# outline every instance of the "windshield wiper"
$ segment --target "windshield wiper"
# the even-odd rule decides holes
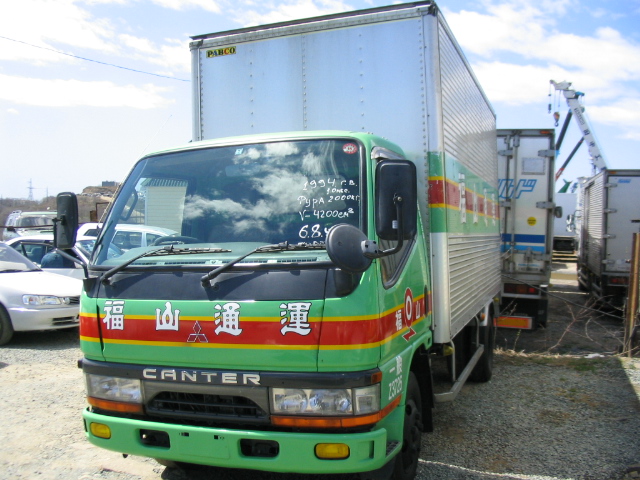
[[[99,277],[101,282],[104,284],[109,283],[109,279],[115,274],[123,270],[139,259],[146,257],[185,254],[212,253],[226,253],[231,252],[231,250],[218,248],[175,248],[173,244],[153,250],[147,251],[128,260],[105,272]]]
[[[206,287],[210,286],[210,281],[225,271],[229,269],[249,256],[258,253],[267,253],[287,251],[306,250],[322,250],[326,249],[325,243],[313,243],[315,244],[304,243],[290,244],[286,241],[281,243],[261,246],[213,270],[201,278],[202,285]]]

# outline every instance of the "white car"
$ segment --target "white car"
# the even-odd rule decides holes
[[[115,228],[116,232],[112,244],[125,251],[133,248],[150,246],[155,241],[160,238],[168,236],[175,236],[179,233],[170,229],[159,227],[149,226],[138,224],[117,224]],[[77,236],[98,236],[99,231],[102,227],[102,223],[86,223],[78,227]]]
[[[0,346],[8,343],[16,331],[31,331],[61,329],[79,326],[79,302],[82,285],[81,280],[44,272],[35,264],[4,243],[0,243]]]
[[[49,233],[44,234],[18,237],[6,241],[6,244],[16,250],[45,271],[61,275],[69,276],[80,279],[85,278],[83,264],[87,265],[97,237],[87,236],[78,236],[74,248],[65,252],[83,263],[75,263],[68,260],[61,265],[53,266],[49,267],[42,264],[43,257],[54,250],[53,239],[53,234]],[[110,245],[108,258],[116,257],[125,253],[114,245]]]
[[[31,235],[38,234],[42,232],[52,232],[53,228],[53,220],[56,216],[56,211],[26,212],[15,210],[9,215],[5,223],[6,227],[3,233],[3,239],[6,240],[24,235]]]

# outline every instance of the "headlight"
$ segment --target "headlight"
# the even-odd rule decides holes
[[[140,380],[90,374],[86,374],[87,396],[117,402],[142,403],[141,385]]]
[[[32,306],[51,305],[68,305],[70,302],[69,297],[63,297],[40,295],[23,295],[23,304]]]
[[[378,412],[380,403],[380,392],[379,383],[368,387],[351,389],[303,389],[275,388],[271,389],[273,413],[277,414],[300,415],[320,415],[331,416],[360,415]]]

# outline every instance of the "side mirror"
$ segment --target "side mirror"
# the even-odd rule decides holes
[[[388,250],[380,251],[375,241],[371,241],[360,229],[348,224],[339,224],[332,227],[327,234],[326,245],[328,256],[340,269],[350,273],[362,273],[369,267],[373,259],[394,254],[401,250],[404,240],[410,240],[416,235],[417,227],[417,177],[415,165],[411,161],[401,160],[383,160],[376,166],[375,211],[376,233],[382,240],[397,240],[396,246]]]
[[[348,224],[333,225],[327,234],[326,243],[327,252],[331,260],[341,269],[349,273],[361,273],[368,269],[372,262],[372,259],[367,257],[363,254],[363,243],[367,241],[367,237],[360,229]]]
[[[57,248],[66,249],[72,248],[75,244],[78,225],[78,204],[76,194],[69,192],[64,192],[57,195],[57,218],[54,219],[54,243]]]
[[[412,162],[405,160],[385,160],[378,163],[376,170],[376,210],[375,214],[376,232],[382,240],[409,240],[415,236],[417,228],[417,180],[416,167]]]

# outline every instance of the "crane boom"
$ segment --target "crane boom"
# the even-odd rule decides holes
[[[605,159],[596,139],[588,119],[584,114],[584,106],[580,103],[580,99],[584,94],[571,89],[571,82],[556,82],[552,80],[550,82],[557,91],[561,91],[566,99],[568,106],[580,129],[583,138],[587,146],[593,165],[600,170],[606,169],[607,165]]]

